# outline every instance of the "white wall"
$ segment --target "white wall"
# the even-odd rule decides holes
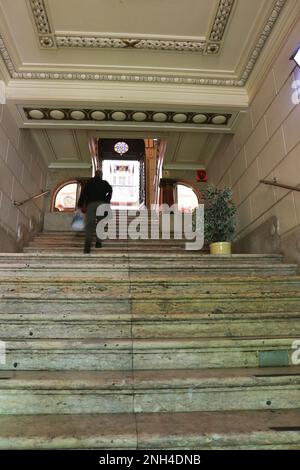
[[[20,201],[39,193],[42,189],[46,189],[46,179],[47,169],[31,137],[29,130],[22,130],[18,128],[6,105],[0,105],[0,252],[9,252],[20,251],[25,243],[32,235],[36,231],[41,229],[43,218],[43,209],[44,203],[43,198],[27,203],[19,208],[15,207],[12,201]]]
[[[300,185],[300,104],[293,103],[294,90],[292,86],[296,79],[300,80],[300,70],[289,59],[295,47],[299,43],[300,20],[291,32],[264,81],[251,101],[249,110],[232,138],[228,140],[227,147],[220,149],[218,153],[208,166],[208,174],[211,183],[219,186],[232,185],[235,201],[238,205],[239,215],[238,236],[240,240],[275,215],[278,220],[278,232],[283,241],[296,231],[300,230],[300,193],[264,185],[260,183],[260,179],[266,179],[270,180],[276,177],[278,181],[290,185]]]

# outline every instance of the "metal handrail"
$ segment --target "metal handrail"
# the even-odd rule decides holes
[[[21,206],[26,203],[32,200],[37,199],[45,195],[50,193],[52,191],[50,190],[46,190],[42,192],[27,199],[19,202],[15,201],[13,201],[14,206],[18,206],[17,207]]]
[[[268,185],[274,186],[286,189],[294,191],[296,191],[300,192],[300,187],[297,187],[283,184],[279,183],[278,184],[276,179],[272,180],[274,181],[266,180],[260,180],[260,184],[261,183]]]

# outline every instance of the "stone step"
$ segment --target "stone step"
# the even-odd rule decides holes
[[[116,372],[80,371],[48,372],[34,371],[0,372],[0,411],[1,415],[44,414],[58,414],[145,413],[244,410],[293,409],[299,405],[300,391],[300,367],[284,367],[286,368],[254,369],[177,370],[157,371],[122,371]]]
[[[297,339],[293,334],[291,337],[265,338],[204,338],[152,339],[126,339],[68,340],[46,339],[10,340],[6,341],[6,363],[2,366],[3,370],[130,370],[191,369],[249,367],[258,367],[262,353],[273,353],[277,362],[272,364],[277,366],[286,365],[292,365],[293,342]]]
[[[138,275],[133,279],[115,279],[109,280],[92,277],[88,279],[71,278],[43,279],[39,278],[35,279],[29,277],[27,280],[20,279],[16,284],[13,279],[0,279],[0,298],[5,299],[21,298],[34,299],[44,298],[51,299],[92,299],[96,300],[107,299],[159,299],[208,299],[212,300],[219,299],[264,299],[268,301],[281,297],[300,298],[300,278],[296,276],[274,277],[245,277],[241,278],[207,277],[187,281],[177,280],[170,281],[146,280],[140,280]]]
[[[5,263],[11,264],[17,262],[37,262],[50,263],[54,260],[63,264],[84,263],[82,264],[111,260],[128,259],[133,262],[140,263],[142,262],[151,264],[163,261],[164,262],[181,262],[186,261],[191,262],[208,264],[213,263],[238,263],[267,263],[276,264],[282,262],[282,255],[260,255],[252,254],[248,255],[238,254],[226,255],[221,257],[217,255],[208,255],[200,252],[168,253],[164,254],[148,253],[137,253],[133,252],[127,253],[115,253],[109,254],[99,250],[87,257],[82,254],[55,253],[49,254],[42,253],[38,254],[12,253],[0,253],[0,264]]]
[[[1,280],[5,282],[14,279],[19,281],[24,280],[36,280],[40,279],[43,282],[54,279],[74,280],[79,279],[92,281],[103,279],[111,280],[116,279],[130,279],[132,283],[136,280],[163,281],[171,281],[175,280],[188,281],[197,281],[200,277],[205,276],[208,278],[214,276],[224,277],[226,274],[230,275],[232,280],[241,276],[250,276],[254,277],[263,276],[289,276],[297,273],[297,269],[294,265],[282,264],[267,264],[245,263],[241,264],[228,262],[211,264],[196,263],[186,261],[185,264],[179,262],[175,263],[161,262],[148,267],[147,264],[140,265],[137,263],[123,259],[112,261],[105,259],[104,265],[100,267],[98,264],[91,264],[75,263],[71,265],[55,264],[48,265],[32,261],[8,264],[4,263],[0,263],[0,268]]]
[[[141,246],[137,247],[133,246],[116,247],[110,246],[101,248],[101,251],[104,251],[108,253],[112,253],[116,252],[119,253],[131,251],[138,251],[145,252],[143,251],[156,252],[175,252],[180,251],[185,252],[185,246],[180,247],[176,246],[161,246],[155,247],[152,245],[147,246]],[[82,251],[83,247],[76,247],[25,247],[23,251],[25,253],[48,253],[46,254],[55,253],[66,253],[74,254]],[[92,247],[91,250],[94,254],[97,249]]]
[[[0,316],[0,339],[24,339],[28,338],[43,339],[92,339],[133,338],[137,339],[166,338],[177,338],[245,337],[264,338],[279,337],[283,331],[288,336],[300,337],[300,320],[298,312],[250,313],[223,314],[223,313],[166,314],[132,313],[129,306],[127,312],[106,314],[101,312],[82,313],[76,309],[71,313],[63,313],[59,310],[52,313],[41,312],[38,304],[35,313],[27,313],[27,309],[23,305],[23,313],[7,313],[2,306]],[[31,310],[35,310],[32,305]]]
[[[40,415],[4,416],[0,417],[0,449],[6,450],[19,449],[115,449],[119,450],[134,449],[210,450],[214,449],[219,450],[285,449],[294,450],[299,449],[300,443],[300,416],[299,409],[294,410],[203,412],[179,413],[142,413],[104,414],[96,415],[86,414],[68,415],[68,419],[63,415]]]
[[[48,302],[41,295],[39,298],[27,299],[16,296],[8,299],[0,299],[0,311],[4,313],[11,313],[20,314],[29,313],[56,314],[59,312],[63,314],[83,313],[84,314],[121,314],[128,313],[132,315],[160,315],[164,316],[171,315],[194,315],[202,314],[214,316],[231,314],[238,315],[242,313],[261,314],[279,314],[288,312],[299,314],[300,297],[292,298],[285,296],[272,298],[272,301],[266,301],[265,298],[241,298],[233,299],[229,297],[224,297],[216,299],[202,298],[204,299],[169,299],[166,303],[166,299],[147,299],[139,300],[126,298],[118,299],[97,299],[97,303],[92,299],[73,299],[71,302],[65,298],[59,299],[55,298]]]

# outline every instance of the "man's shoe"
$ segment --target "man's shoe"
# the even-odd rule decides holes
[[[87,246],[87,244],[84,248],[84,254],[88,254],[92,251],[91,250],[90,246]]]
[[[97,241],[95,245],[95,248],[102,248],[102,243],[98,241]]]

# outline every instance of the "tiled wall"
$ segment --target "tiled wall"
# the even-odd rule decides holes
[[[226,147],[223,147],[209,164],[208,171],[211,182],[219,186],[230,185],[233,189],[234,197],[239,209],[238,239],[241,239],[260,226],[272,216],[276,216],[278,220],[278,233],[283,239],[300,228],[300,193],[261,184],[260,179],[272,180],[275,176],[279,181],[288,185],[300,185],[300,104],[294,104],[292,98],[295,92],[292,86],[296,79],[300,80],[300,70],[295,67],[295,63],[289,59],[295,47],[299,42],[300,21],[291,33],[255,97],[250,104],[250,109],[239,126],[235,135],[229,138]]]
[[[39,193],[41,189],[45,189],[47,169],[32,140],[28,130],[20,130],[17,126],[6,105],[1,105],[0,110],[0,252],[9,252],[20,251],[25,243],[31,236],[36,231],[40,230],[43,219],[43,207],[44,203],[43,198],[38,200],[29,202],[18,208],[14,206],[12,201],[21,201]]]

